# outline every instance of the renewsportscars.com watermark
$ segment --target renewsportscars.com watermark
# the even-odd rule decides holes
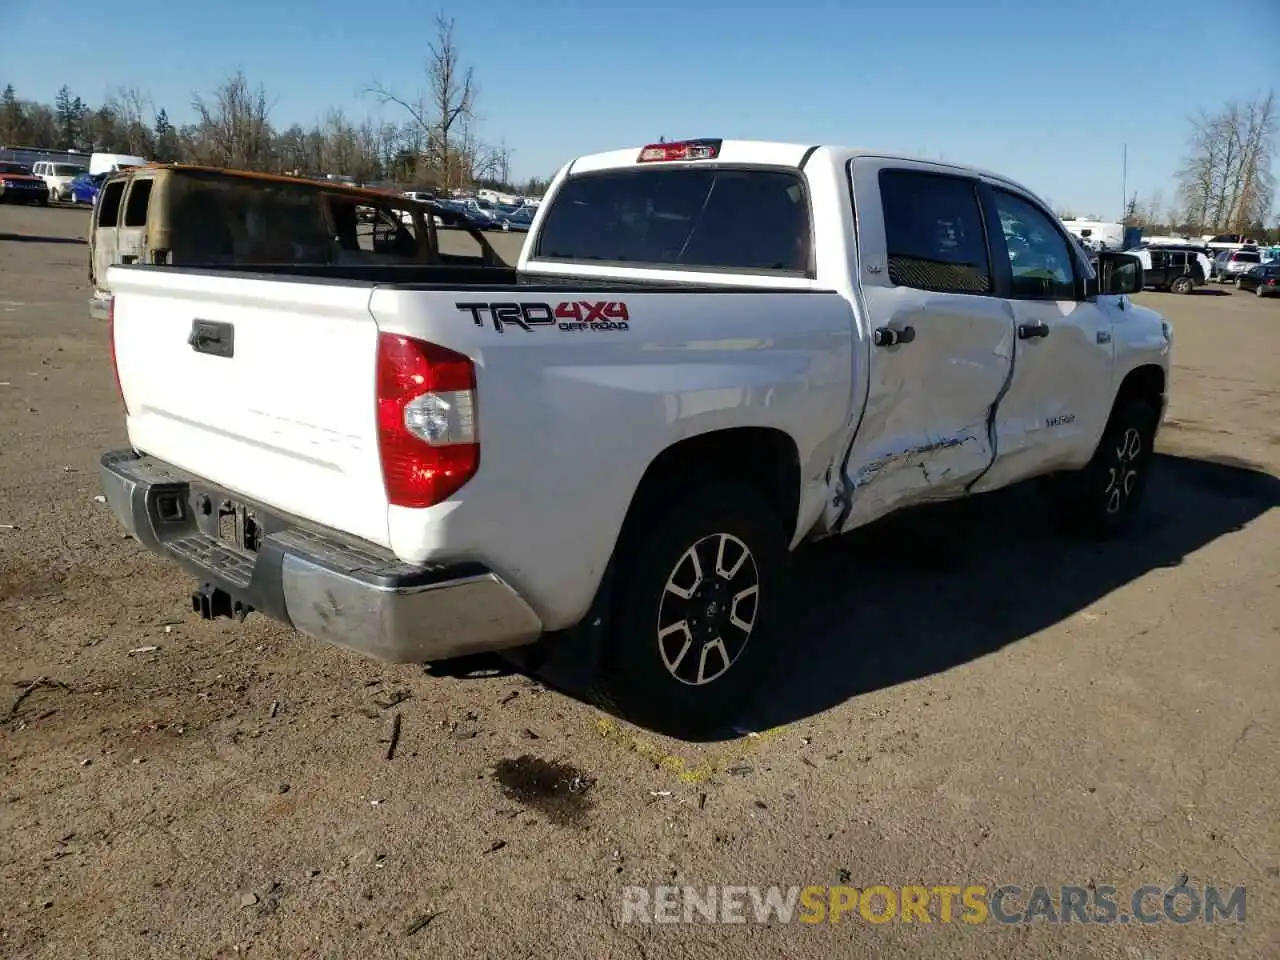
[[[826,886],[628,886],[620,892],[622,923],[799,923],[816,924],[848,922],[946,924],[1136,924],[1244,923],[1246,918],[1246,888],[1180,883],[1170,886],[1147,884],[1124,894],[1114,886],[1042,885],[1027,888],[1012,884],[989,887],[984,885]]]

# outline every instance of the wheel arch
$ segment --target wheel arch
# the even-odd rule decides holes
[[[1132,401],[1144,401],[1162,410],[1166,399],[1167,377],[1165,369],[1158,363],[1142,363],[1127,372],[1118,386],[1111,413],[1113,417],[1117,411]]]
[[[627,510],[615,552],[620,554],[637,532],[644,529],[648,517],[682,492],[696,485],[719,482],[744,485],[759,493],[774,509],[789,535],[793,535],[797,525],[801,491],[800,455],[795,440],[786,432],[777,428],[748,426],[715,430],[682,439],[666,447],[651,460],[639,482]]]

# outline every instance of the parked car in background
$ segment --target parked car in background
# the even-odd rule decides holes
[[[1128,251],[1138,257],[1142,263],[1144,287],[1170,291],[1179,294],[1189,294],[1197,287],[1205,285],[1213,264],[1205,250],[1191,246],[1157,245]]]
[[[33,174],[30,167],[16,162],[0,161],[0,203],[23,203],[47,205],[49,201],[49,190],[44,180]]]
[[[444,221],[443,226],[448,227],[467,227],[477,230],[487,230],[494,229],[494,222],[484,209],[473,203],[456,200],[436,200],[436,205],[439,209],[455,215],[453,219]]]
[[[1210,279],[1218,282],[1222,275],[1225,264],[1229,259],[1232,251],[1228,250],[1218,250],[1211,263]]]
[[[83,204],[92,205],[96,200],[102,184],[106,178],[108,174],[90,174],[86,172],[74,178],[70,186],[70,202],[74,204]]]
[[[1251,291],[1259,297],[1280,295],[1280,262],[1270,262],[1252,267],[1236,275],[1235,284],[1240,291]]]
[[[532,207],[520,207],[508,215],[504,216],[501,222],[501,229],[505,232],[528,232],[532,224],[536,209]]]
[[[1227,257],[1222,263],[1218,277],[1219,283],[1232,283],[1238,275],[1261,263],[1261,255],[1256,248],[1252,250],[1243,249],[1230,251]]]
[[[65,201],[70,199],[71,184],[75,177],[88,172],[84,165],[71,163],[51,161],[38,161],[32,165],[32,174],[44,180],[49,192],[49,200],[54,201]]]
[[[92,174],[111,173],[145,165],[149,162],[146,158],[140,156],[110,153],[95,153],[90,156],[88,172]]]

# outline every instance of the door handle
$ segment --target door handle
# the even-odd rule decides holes
[[[1024,339],[1043,338],[1048,336],[1051,329],[1048,324],[1043,321],[1035,321],[1030,323],[1019,324],[1017,328],[1017,334],[1019,339]]]
[[[873,337],[874,345],[880,347],[890,347],[913,342],[915,338],[915,331],[913,326],[906,326],[899,329],[881,327],[874,330]]]

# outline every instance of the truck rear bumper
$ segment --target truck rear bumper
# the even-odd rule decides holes
[[[220,590],[229,601],[221,612],[228,615],[251,608],[309,635],[391,662],[427,662],[532,644],[543,633],[539,617],[508,583],[478,562],[420,566],[406,565],[381,548],[250,505],[263,533],[253,551],[218,537],[219,505],[234,495],[148,456],[127,449],[102,456],[100,472],[105,499],[126,531],[154,552],[168,557],[201,580],[205,594],[204,615],[210,615],[209,595]]]

